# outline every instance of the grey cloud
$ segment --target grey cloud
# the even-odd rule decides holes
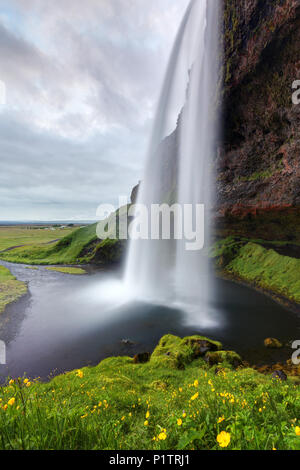
[[[132,187],[140,178],[156,102],[158,98],[161,81],[174,35],[188,0],[85,0],[53,0],[49,3],[42,0],[2,0],[4,14],[0,16],[0,59],[2,67],[0,79],[7,83],[8,106],[0,111],[0,157],[1,161],[0,188],[1,218],[7,218],[8,214],[27,213],[27,218],[40,217],[44,207],[46,218],[59,213],[67,218],[83,214],[95,214],[97,204],[104,202],[116,202],[119,194],[129,194]]]

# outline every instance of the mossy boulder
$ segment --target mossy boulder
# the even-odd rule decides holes
[[[186,337],[182,339],[173,335],[165,335],[160,341],[158,345],[155,349],[151,357],[150,362],[154,365],[173,368],[176,369],[184,369],[186,365],[190,363],[194,360],[204,356],[209,351],[216,351],[222,349],[221,343],[209,339],[205,337],[199,336]]]
[[[210,366],[212,366],[220,364],[227,364],[235,368],[239,367],[242,363],[242,359],[236,352],[232,351],[214,351],[212,352],[208,352],[205,357]]]
[[[182,345],[185,345],[190,347],[193,351],[193,359],[194,359],[205,356],[205,354],[209,351],[217,351],[222,349],[222,345],[220,342],[196,335],[195,336],[187,337],[182,340]]]
[[[274,338],[266,338],[264,342],[265,347],[271,349],[280,349],[284,346],[282,344],[278,339]]]

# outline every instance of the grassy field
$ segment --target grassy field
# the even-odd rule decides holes
[[[234,370],[229,363],[211,367],[201,358],[195,359],[194,339],[182,340],[171,335],[163,338],[147,364],[135,364],[132,358],[109,358],[97,366],[71,372],[57,377],[46,384],[22,378],[0,389],[0,449],[148,449],[152,450],[189,449],[221,450],[234,449],[265,450],[300,449],[300,400],[299,387],[291,381],[281,382],[250,369]]]
[[[93,241],[97,239],[96,232],[96,225],[94,224],[78,229],[71,229],[67,233],[67,229],[56,233],[55,231],[47,232],[49,237],[51,233],[54,238],[53,239],[58,238],[58,233],[63,237],[61,240],[50,245],[41,244],[36,235],[34,233],[30,244],[0,254],[0,258],[10,262],[41,265],[72,264],[76,264],[83,249]]]
[[[11,227],[0,227],[0,251],[16,246],[24,245],[28,245],[48,243],[54,240],[60,239],[73,232],[76,228],[68,228],[64,229],[54,228],[53,230],[42,228],[35,228],[32,226],[15,226]]]
[[[111,264],[119,261],[124,249],[124,244],[118,240],[106,239],[102,241],[98,239],[96,232],[97,224],[93,224],[76,230],[74,230],[59,241],[50,245],[40,244],[32,238],[32,243],[6,252],[0,253],[0,259],[16,263],[21,263],[35,265],[86,264],[96,260],[100,264]]]
[[[293,258],[281,255],[276,252],[272,248],[268,249],[256,243],[242,239],[239,241],[234,238],[230,237],[220,241],[215,245],[212,256],[216,258],[218,264],[225,272],[263,289],[264,289],[284,297],[296,303],[300,303],[300,259]]]
[[[19,298],[27,292],[27,287],[25,283],[17,280],[10,272],[6,267],[0,266],[0,313],[2,313],[7,305],[12,302],[13,302]]]

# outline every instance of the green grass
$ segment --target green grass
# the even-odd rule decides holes
[[[84,249],[93,241],[97,240],[96,229],[96,223],[73,231],[56,243],[52,245],[47,246],[39,244],[19,248],[0,254],[1,259],[12,262],[36,265],[76,264],[81,261],[79,258]]]
[[[47,270],[54,271],[67,274],[76,275],[81,275],[86,274],[86,272],[85,270],[81,268],[69,267],[48,267]]]
[[[10,272],[9,269],[5,268],[4,266],[0,266],[0,313],[2,313],[7,305],[17,300],[23,295],[27,293],[27,287],[25,283],[17,280]]]
[[[192,343],[169,336],[163,339],[164,344],[170,346],[171,354],[184,354],[184,368],[177,368],[165,363],[162,350],[156,352],[148,364],[134,364],[133,359],[127,357],[106,359],[96,367],[86,368],[59,376],[45,384],[38,382],[26,383],[21,379],[0,389],[0,449],[107,449],[124,450],[128,449],[173,450],[191,449],[221,450],[216,437],[223,431],[231,437],[227,449],[260,450],[300,449],[300,438],[297,434],[299,425],[300,407],[299,388],[289,382],[281,383],[250,369],[234,370],[224,363],[220,372],[216,375],[216,366],[210,368],[203,359],[188,358],[186,346],[190,347]]]
[[[107,231],[106,239],[100,240],[97,235],[97,223],[79,229],[73,230],[59,241],[50,245],[45,245],[38,243],[36,238],[33,238],[30,245],[17,248],[0,254],[0,258],[9,262],[29,264],[33,265],[86,264],[94,261],[100,264],[111,264],[119,262],[124,250],[125,242],[118,240],[119,231],[127,219],[127,214],[129,206],[125,206],[118,209],[115,214],[116,218],[112,216],[102,222],[103,226]],[[116,235],[116,239],[109,238]]]
[[[52,230],[30,226],[15,226],[13,227],[0,227],[0,251],[16,246],[25,245],[29,245],[47,243],[64,237],[74,231],[74,228],[69,228],[63,229],[55,228]]]
[[[212,256],[218,260],[218,264],[227,272],[259,287],[280,295],[296,303],[300,303],[300,260],[279,254],[272,249],[267,249],[255,243],[244,240],[238,241],[231,237],[217,243],[214,248]]]

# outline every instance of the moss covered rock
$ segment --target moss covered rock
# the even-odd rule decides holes
[[[242,363],[242,359],[241,358],[236,352],[232,351],[216,351],[214,352],[208,352],[206,355],[206,359],[211,366],[221,364],[228,364],[234,367],[235,368],[239,367]]]
[[[186,365],[190,363],[194,360],[205,356],[208,351],[216,351],[221,349],[222,347],[221,343],[209,339],[205,337],[199,336],[186,337],[182,339],[176,336],[171,335],[167,335],[162,338],[152,354],[150,362],[155,365],[179,369],[184,369]]]

